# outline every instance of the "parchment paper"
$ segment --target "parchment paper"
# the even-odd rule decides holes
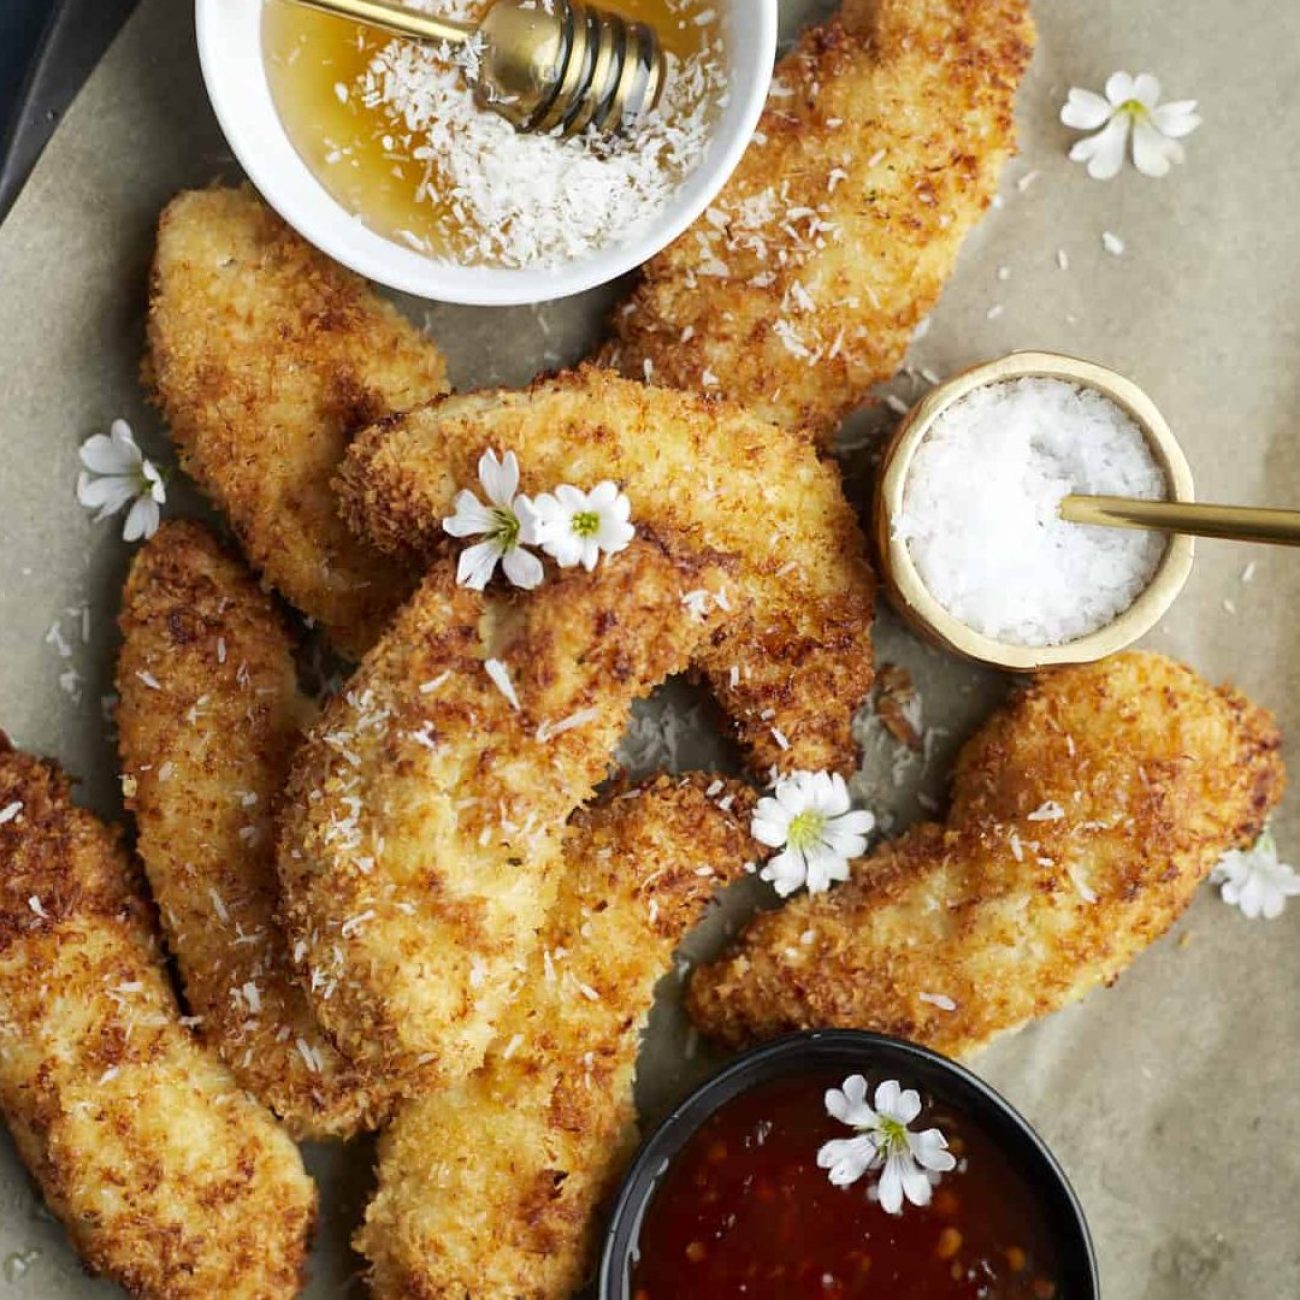
[[[1118,367],[1147,387],[1184,441],[1205,499],[1299,505],[1296,215],[1300,200],[1300,6],[1262,0],[1037,0],[1042,42],[1020,104],[1023,153],[1003,182],[1004,203],[978,230],[913,362],[942,373],[1020,346],[1065,350]],[[137,387],[146,267],[158,209],[177,188],[237,175],[204,100],[184,0],[146,0],[75,105],[0,236],[0,722],[19,744],[56,755],[83,779],[86,800],[105,813],[119,813],[113,752],[100,704],[111,683],[114,611],[129,554],[114,523],[94,525],[74,499],[78,443],[119,415],[130,418],[151,456],[171,463],[165,437]],[[1247,921],[1207,890],[1175,932],[1144,955],[1118,985],[1001,1043],[976,1065],[1042,1128],[1081,1193],[1097,1241],[1108,1299],[1267,1300],[1300,1296],[1300,905],[1273,924]],[[1300,729],[1300,664],[1293,651],[1300,557],[1283,551],[1204,543],[1187,593],[1150,642],[1217,678],[1230,677]],[[1206,124],[1188,143],[1189,163],[1161,182],[1128,172],[1111,184],[1094,183],[1064,157],[1070,138],[1055,116],[1070,84],[1098,88],[1115,68],[1159,73],[1172,97],[1200,97]],[[514,381],[583,355],[612,291],[536,310],[486,311],[408,304],[447,349],[458,386]],[[901,822],[917,815],[916,788],[939,794],[950,753],[996,700],[1004,684],[918,646],[882,618],[879,658],[910,664],[923,692],[926,725],[937,729],[931,763],[895,773],[896,750],[872,730],[858,792]],[[115,1293],[86,1279],[0,1137],[0,1298],[46,1300]],[[311,1296],[359,1293],[345,1240],[363,1204],[371,1154],[366,1146],[310,1152],[326,1196]],[[640,1096],[651,1119],[707,1067],[672,1010],[672,977],[645,1051]],[[723,752],[704,721],[678,760],[714,763]],[[1300,819],[1287,807],[1276,823],[1282,849],[1300,856]],[[655,708],[707,720],[680,688]],[[787,30],[827,5],[785,0]],[[174,478],[168,513],[194,512],[196,499]],[[862,439],[892,418],[879,408],[854,423]],[[1104,229],[1126,241],[1122,258],[1102,251]],[[77,631],[82,603],[92,611],[88,644]],[[910,400],[917,388],[904,377],[891,390]],[[60,624],[68,657],[47,634]]]

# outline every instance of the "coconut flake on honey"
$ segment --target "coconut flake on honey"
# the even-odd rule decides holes
[[[476,105],[463,68],[449,51],[432,48],[281,0],[268,0],[263,19],[263,53],[275,105],[294,148],[332,197],[378,233],[442,261],[515,268],[557,265],[633,240],[658,219],[676,190],[704,156],[718,110],[726,103],[721,7],[713,0],[602,0],[602,8],[654,26],[667,56],[668,76],[660,104],[611,141],[591,131],[573,139],[520,133],[500,115]],[[482,0],[408,0],[409,6],[463,21],[477,21],[488,7]]]
[[[895,536],[905,540],[921,580],[934,598],[961,623],[990,638],[1021,645],[1053,647],[1103,628],[1131,605],[1151,581],[1167,545],[1161,534],[1075,524],[1059,518],[1060,502],[1070,493],[1165,499],[1168,483],[1140,429],[1122,408],[1099,392],[1058,379],[1026,378],[979,387],[941,413],[915,454],[905,484],[902,514],[893,522]]]

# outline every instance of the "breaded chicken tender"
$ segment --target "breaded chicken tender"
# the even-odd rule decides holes
[[[52,765],[18,754],[0,736],[0,1106],[23,1160],[90,1270],[117,1282],[141,1300],[277,1300],[298,1295],[315,1211],[315,1189],[291,1140],[181,1024],[138,882],[115,833],[72,803],[67,779]]]
[[[630,498],[635,524],[668,529],[738,559],[734,590],[749,606],[697,650],[693,661],[730,717],[754,769],[766,775],[768,768],[852,771],[856,756],[850,721],[869,693],[873,674],[870,638],[875,588],[855,514],[844,497],[837,468],[820,460],[806,439],[777,430],[735,406],[632,383],[590,367],[539,382],[523,393],[495,391],[448,398],[393,419],[357,437],[337,483],[343,510],[351,525],[392,555],[436,556],[447,544],[441,525],[458,488],[474,482],[476,460],[486,448],[513,449],[519,457],[524,492],[549,491],[560,481],[592,486],[603,478],[618,481]]]
[[[758,133],[721,195],[701,219],[647,265],[637,289],[612,317],[612,338],[600,357],[632,378],[733,398],[775,424],[809,429],[826,442],[874,384],[896,373],[915,329],[935,304],[966,236],[993,199],[1003,165],[1015,153],[1014,97],[1031,56],[1034,34],[1027,0],[847,0],[839,17],[809,31],[779,65]]]
[[[228,517],[249,560],[294,606],[323,625],[336,649],[358,659],[415,584],[350,534],[339,518],[330,480],[353,432],[392,411],[404,409],[447,390],[444,362],[433,344],[358,278],[313,249],[246,188],[182,192],[161,215],[150,299],[146,377],[170,427],[183,466]]]
[[[547,925],[543,948],[482,1069],[451,1089],[435,1091],[403,1108],[381,1143],[378,1190],[356,1245],[372,1262],[372,1293],[380,1300],[473,1296],[477,1300],[567,1300],[591,1272],[601,1210],[632,1153],[636,1120],[632,1089],[638,1046],[656,982],[666,971],[673,948],[697,921],[718,884],[738,876],[756,848],[747,831],[752,799],[746,789],[728,786],[725,810],[705,795],[710,778],[659,779],[578,814],[568,829],[559,898]]]
[[[278,895],[273,817],[312,706],[299,694],[289,634],[275,606],[240,562],[197,522],[167,522],[136,556],[124,593],[120,622],[123,640],[117,671],[119,744],[129,805],[139,828],[138,849],[202,1039],[219,1053],[243,1087],[274,1111],[297,1138],[346,1137],[377,1124],[387,1111],[384,1090],[360,1078],[322,1031],[293,973],[284,935],[275,917]]]
[[[456,585],[454,563],[438,563],[325,714],[295,758],[281,825],[279,860],[283,921],[318,1017],[346,1054],[380,1078],[452,1082],[477,1068],[518,988],[556,894],[563,824],[602,779],[635,700],[685,664],[726,612],[706,595],[727,580],[706,560],[672,557],[654,541],[638,540],[588,574],[579,570],[557,576],[513,604]]]
[[[969,1055],[998,1035],[1074,1001],[1100,984],[1113,982],[1135,957],[1174,922],[1225,851],[1254,842],[1285,784],[1273,717],[1230,689],[1214,689],[1186,667],[1155,654],[1129,653],[1099,663],[1045,673],[965,746],[955,770],[953,804],[946,825],[922,825],[857,864],[850,882],[826,895],[802,898],[756,919],[731,955],[695,973],[688,1003],[699,1028],[733,1046],[810,1026],[857,1027],[900,1035],[956,1056]]]

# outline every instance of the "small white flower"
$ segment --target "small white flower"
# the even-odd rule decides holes
[[[909,1127],[923,1109],[917,1091],[903,1090],[897,1081],[887,1080],[876,1089],[874,1108],[867,1103],[867,1082],[861,1074],[847,1077],[842,1089],[829,1089],[825,1095],[826,1110],[832,1117],[858,1131],[854,1138],[828,1141],[818,1150],[817,1165],[829,1171],[829,1179],[835,1186],[849,1186],[874,1168],[882,1168],[877,1190],[880,1204],[888,1214],[901,1214],[904,1199],[919,1207],[928,1205],[937,1176],[954,1168],[956,1162],[941,1131],[935,1127],[915,1134]]]
[[[751,821],[751,835],[761,843],[782,850],[765,865],[760,878],[773,884],[778,895],[785,898],[805,884],[811,894],[826,891],[832,882],[847,880],[850,860],[865,853],[868,835],[876,823],[870,811],[852,811],[848,789],[841,775],[822,772],[797,772],[777,780],[772,794],[759,800]]]
[[[533,504],[537,520],[537,541],[560,566],[567,568],[580,564],[589,572],[594,569],[602,552],[611,556],[627,547],[635,535],[635,528],[630,522],[630,502],[612,481],[603,481],[586,493],[570,485],[562,485],[553,493],[540,494]]]
[[[1287,898],[1300,896],[1300,876],[1293,867],[1280,861],[1272,832],[1266,829],[1252,848],[1246,851],[1233,850],[1226,853],[1211,875],[1211,882],[1220,885],[1223,901],[1239,907],[1246,917],[1274,919],[1284,911]]]
[[[1106,83],[1104,96],[1084,89],[1072,88],[1059,118],[1067,127],[1096,133],[1076,142],[1069,155],[1072,160],[1086,162],[1089,175],[1096,179],[1111,179],[1121,171],[1131,134],[1133,165],[1148,177],[1164,177],[1174,163],[1182,163],[1185,155],[1181,140],[1191,134],[1201,123],[1195,99],[1159,104],[1160,84],[1156,77],[1146,72],[1134,78],[1125,72],[1115,72]]]
[[[83,506],[97,511],[94,521],[99,522],[131,504],[123,528],[123,539],[129,542],[151,537],[160,525],[160,505],[166,501],[165,488],[159,471],[144,455],[136,443],[131,428],[125,420],[117,419],[111,425],[109,435],[93,435],[82,444],[79,455],[84,467],[77,481],[77,499]]]
[[[457,583],[480,592],[486,587],[500,562],[506,577],[514,585],[527,590],[535,588],[543,579],[542,562],[525,547],[536,544],[536,520],[531,499],[518,493],[519,473],[517,458],[513,452],[507,452],[502,460],[491,449],[481,456],[478,467],[479,480],[490,504],[484,506],[472,490],[461,490],[454,500],[455,513],[443,520],[444,530],[453,537],[485,536],[486,540],[464,549],[458,561]]]

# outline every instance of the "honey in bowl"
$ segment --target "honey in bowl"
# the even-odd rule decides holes
[[[904,1202],[901,1213],[889,1214],[872,1194],[879,1170],[845,1187],[833,1185],[816,1160],[822,1144],[854,1134],[826,1112],[824,1092],[844,1084],[844,1072],[824,1068],[759,1084],[728,1101],[695,1131],[664,1173],[640,1225],[628,1289],[633,1300],[675,1300],[692,1295],[717,1300],[870,1300],[906,1296],[910,1300],[1065,1300],[1048,1221],[1031,1182],[987,1132],[960,1108],[923,1094],[923,1109],[912,1129],[940,1128],[958,1164],[939,1178],[926,1207]]]
[[[477,106],[462,70],[441,51],[283,0],[267,0],[263,17],[263,56],[274,103],[291,143],[330,196],[376,232],[433,257],[462,264],[519,267],[561,264],[603,246],[630,240],[654,221],[680,183],[703,156],[725,89],[723,7],[715,0],[602,0],[602,8],[654,26],[668,58],[668,76],[660,105],[611,141],[591,132],[571,140],[518,133],[503,117]],[[487,8],[481,0],[426,0],[418,6],[458,20],[473,21]]]

